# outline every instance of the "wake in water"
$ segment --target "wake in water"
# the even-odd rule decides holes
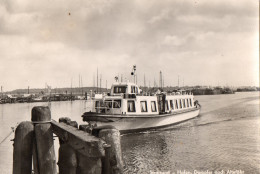
[[[195,170],[204,170],[217,171],[233,169],[241,170],[245,173],[260,173],[260,157],[259,134],[258,130],[260,126],[259,105],[255,97],[236,98],[235,94],[218,98],[220,96],[202,96],[208,99],[207,97],[212,98],[209,100],[205,100],[201,104],[203,109],[200,116],[182,123],[159,129],[146,131],[139,133],[123,135],[121,140],[123,156],[126,164],[124,173],[148,173],[151,171],[169,171],[172,173],[178,170],[194,171]],[[229,103],[223,106],[223,103]]]

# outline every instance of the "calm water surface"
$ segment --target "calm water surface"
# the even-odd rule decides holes
[[[179,171],[188,171],[193,173],[194,170],[201,171],[217,171],[240,170],[249,174],[260,173],[260,133],[259,92],[250,92],[248,93],[239,93],[232,95],[195,96],[202,106],[201,115],[196,118],[180,124],[158,131],[150,131],[134,134],[129,134],[121,136],[123,156],[125,163],[125,173],[139,173],[166,172],[177,173]],[[6,137],[11,131],[11,127],[22,121],[30,120],[30,113],[33,106],[40,105],[48,106],[48,103],[25,103],[21,104],[10,104],[0,105],[0,141]],[[52,118],[57,120],[60,117],[69,117],[81,123],[81,116],[84,111],[84,101],[76,101],[72,102],[52,102],[50,106],[52,113]],[[0,146],[0,173],[12,173],[12,143],[13,133]],[[57,151],[58,145],[56,140],[55,148]]]

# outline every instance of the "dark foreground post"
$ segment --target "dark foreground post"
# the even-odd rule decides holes
[[[57,174],[54,148],[53,133],[54,133],[58,136],[60,141],[59,158],[59,166],[60,174],[123,174],[123,163],[121,151],[120,136],[120,132],[112,126],[94,127],[90,125],[81,125],[79,131],[77,122],[72,121],[68,118],[61,118],[59,123],[53,120],[51,122],[51,116],[50,109],[47,107],[39,106],[32,109],[32,113],[31,122],[22,122],[16,129],[15,134],[13,159],[13,174],[32,174],[32,156],[33,158],[34,174]]]
[[[99,131],[99,137],[105,141],[111,147],[106,148],[105,153],[105,158],[102,163],[103,163],[102,173],[105,174],[122,174],[123,172],[123,162],[121,150],[120,134],[119,130],[115,129],[103,129]]]
[[[59,139],[60,144],[59,153],[58,165],[59,167],[59,174],[76,174],[77,172],[77,160],[76,151],[69,145],[60,138]],[[77,124],[74,123],[76,122],[70,122],[72,121],[68,118],[60,118],[59,121],[61,123],[65,123],[77,128]]]
[[[81,153],[77,153],[78,159],[78,167],[77,171],[81,174],[101,174],[102,170],[102,167],[101,158],[89,157],[82,155]]]
[[[75,150],[70,146],[66,143],[62,143],[64,144],[60,144],[59,153],[59,159],[58,163],[59,167],[59,174],[76,174],[77,172],[77,158]]]
[[[56,166],[56,162],[54,148],[53,135],[51,125],[50,123],[51,119],[51,115],[49,107],[37,106],[32,109],[32,116],[31,120],[35,125],[34,130],[35,128],[36,150],[36,158],[38,162],[38,169],[40,174],[55,174],[57,173]]]
[[[30,122],[21,122],[18,126],[15,131],[14,147],[13,158],[13,174],[31,174],[32,168],[32,158],[33,138],[33,132],[34,128],[32,123]]]
[[[101,174],[102,170],[102,165],[101,158],[95,157],[88,157],[80,153],[77,153],[78,159],[78,172],[82,174]],[[88,133],[92,132],[90,131],[91,129],[89,125],[80,125],[78,129],[87,133]]]

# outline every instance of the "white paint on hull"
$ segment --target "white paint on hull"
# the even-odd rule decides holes
[[[174,124],[185,121],[186,120],[191,119],[199,115],[200,109],[198,109],[191,111],[182,113],[169,115],[161,117],[151,117],[147,118],[143,117],[137,118],[139,117],[132,118],[134,117],[124,117],[118,118],[118,120],[114,122],[96,122],[98,126],[111,125],[117,128],[118,130],[123,131],[137,131],[141,129],[143,130],[146,129],[150,129],[154,128],[161,127]]]

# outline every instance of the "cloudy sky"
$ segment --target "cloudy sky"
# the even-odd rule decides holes
[[[40,0],[42,1],[28,0],[19,1],[13,0],[1,0],[0,6],[0,83],[5,91],[20,88],[43,88],[46,83],[53,87],[67,87],[71,85],[71,78],[74,86],[79,86],[79,74],[82,75],[83,86],[93,86],[93,78],[96,74],[97,66],[102,77],[102,86],[105,86],[105,80],[110,85],[117,74],[131,80],[132,65],[137,64],[138,83],[143,85],[144,73],[146,77],[146,84],[153,86],[155,80],[158,85],[159,73],[160,69],[164,76],[165,85],[178,85],[178,74],[182,85],[184,79],[184,85],[227,85],[231,86],[246,85],[259,85],[259,65],[258,0],[252,0],[147,0]]]

